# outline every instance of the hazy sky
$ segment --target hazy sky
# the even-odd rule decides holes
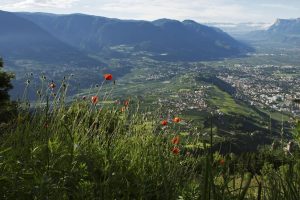
[[[0,10],[15,11],[29,11],[40,12],[63,13],[83,13],[101,16],[112,17],[124,19],[137,19],[152,20],[160,18],[169,18],[181,20],[186,19],[192,19],[201,22],[272,22],[278,18],[296,18],[300,17],[300,0],[171,0],[88,0],[0,0]]]

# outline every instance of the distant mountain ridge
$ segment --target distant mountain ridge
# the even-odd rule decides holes
[[[253,50],[252,48],[244,44],[237,41],[226,33],[219,29],[202,25],[191,20],[186,20],[182,22],[175,20],[165,19],[161,19],[153,21],[127,20],[114,19],[102,17],[80,14],[59,15],[40,13],[14,13],[17,15],[31,21],[39,26],[62,41],[80,50],[91,54],[101,52],[110,51],[112,47],[123,45],[132,47],[136,51],[144,51],[152,53],[155,58],[169,60],[210,60],[241,55]]]
[[[277,19],[275,23],[267,30],[270,33],[276,33],[293,34],[299,34],[300,36],[300,18],[296,18],[298,19]]]
[[[233,36],[238,36],[251,32],[261,30],[267,30],[270,26],[271,25],[270,23],[260,22],[252,22],[234,23],[229,23],[223,22],[225,23],[219,22],[212,22],[210,23],[205,23],[205,25],[219,28]]]
[[[96,64],[96,61],[87,57],[78,50],[70,46],[59,40],[40,27],[34,23],[30,21],[9,12],[0,11],[0,22],[1,26],[0,33],[0,56],[7,58],[16,59],[22,59],[35,60],[40,61],[46,63],[55,63],[74,64],[75,61],[78,64]]]
[[[274,42],[293,45],[300,45],[300,18],[296,18],[298,19],[277,19],[275,23],[266,30],[260,31],[255,31],[248,34],[247,37],[254,40],[258,40]]]

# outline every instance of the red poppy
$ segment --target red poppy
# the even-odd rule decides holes
[[[179,144],[180,140],[180,138],[181,137],[177,136],[175,137],[171,140],[172,144],[176,145]]]
[[[173,120],[173,122],[178,123],[182,120],[178,117],[175,117]]]
[[[56,84],[52,82],[53,83],[49,84],[49,86],[52,90],[53,89],[56,87]]]
[[[124,106],[128,107],[127,106],[129,105],[129,101],[127,99],[124,103]]]
[[[224,166],[225,165],[225,161],[226,160],[222,159],[219,161],[220,165]]]
[[[112,74],[104,74],[105,81],[106,80],[112,80],[113,78]]]
[[[163,120],[161,123],[161,125],[166,126],[168,124],[167,120]]]
[[[93,104],[97,104],[99,99],[99,97],[97,96],[92,96],[91,100]]]
[[[180,153],[180,149],[177,147],[173,147],[172,152],[174,153],[172,154],[178,155]]]

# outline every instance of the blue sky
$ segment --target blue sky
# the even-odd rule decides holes
[[[274,21],[278,18],[296,18],[300,17],[300,0],[188,0],[114,0],[0,0],[0,10],[15,11],[47,12],[64,14],[69,13],[82,13],[125,19],[133,19],[154,20],[160,18],[169,18],[181,20],[188,19],[192,19],[199,22],[232,22],[236,23],[243,22],[265,22],[270,23]]]

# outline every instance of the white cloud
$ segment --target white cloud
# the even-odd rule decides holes
[[[1,4],[1,9],[12,11],[34,11],[60,13],[83,13],[126,19],[137,19],[152,20],[160,18],[171,18],[180,20],[187,19],[192,19],[201,22],[240,22],[259,21],[270,22],[279,17],[284,18],[296,17],[300,11],[300,0],[289,0],[289,5],[283,0],[197,0],[113,0],[0,0],[5,2]]]
[[[285,4],[271,3],[273,4],[269,3],[262,3],[264,4],[260,4],[260,6],[273,9],[273,8],[278,9],[293,10],[297,10],[300,9],[291,5]]]
[[[159,18],[172,18],[180,20],[187,19],[193,19],[201,22],[212,21],[220,21],[224,22],[229,21],[248,21],[250,17],[254,20],[256,20],[262,16],[249,12],[246,7],[238,4],[228,4],[228,0],[213,0],[209,1],[205,0],[190,1],[182,0],[172,0],[174,1],[162,0],[143,1],[135,0],[111,0],[110,2],[102,3],[100,7],[95,8],[95,12],[106,13],[111,16],[122,18],[130,18],[152,20]]]
[[[10,10],[14,9],[19,11],[20,10],[24,9],[39,8],[70,8],[74,2],[78,1],[80,0],[21,0],[10,3],[4,4],[3,7],[6,8]]]

